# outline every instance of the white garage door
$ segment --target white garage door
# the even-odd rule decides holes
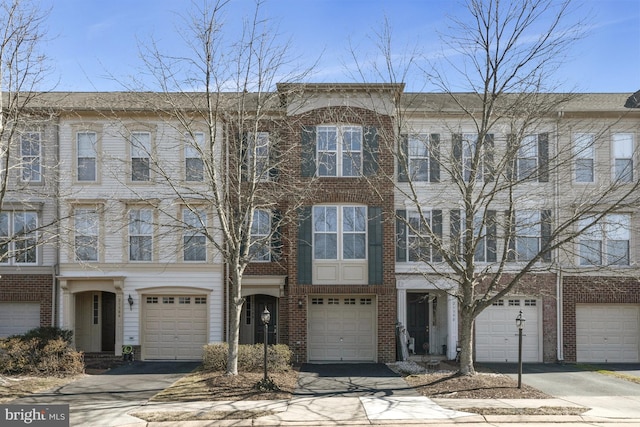
[[[576,305],[576,353],[577,362],[636,363],[640,361],[639,353],[640,321],[640,307],[632,305]]]
[[[36,302],[2,302],[0,305],[0,338],[23,333],[40,326],[40,304]]]
[[[516,297],[508,299],[500,300],[483,311],[476,320],[475,327],[475,338],[476,360],[480,362],[518,362],[518,331],[515,320],[521,310],[526,321],[523,333],[522,360],[526,362],[541,362],[540,339],[538,324],[538,310],[539,300],[533,298]]]
[[[309,307],[308,324],[309,361],[376,361],[376,314],[375,298],[368,296],[324,296],[311,298]]]
[[[207,296],[180,296],[182,295],[156,296],[143,296],[144,305],[143,338],[143,358],[147,360],[153,359],[176,360],[196,360],[202,358],[203,347],[207,342]]]

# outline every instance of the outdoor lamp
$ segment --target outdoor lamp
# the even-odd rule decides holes
[[[131,295],[130,293],[127,300],[130,307],[131,312],[132,311],[132,307],[134,303],[134,301]]]
[[[265,325],[269,324],[270,320],[270,313],[266,307],[265,308],[261,315],[261,319],[264,325],[265,323]]]
[[[523,314],[521,310],[520,310],[519,314],[516,318],[516,325],[519,330],[521,330],[525,327],[524,326],[526,320],[523,316]]]

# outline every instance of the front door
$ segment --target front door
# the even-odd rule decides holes
[[[419,354],[429,354],[429,293],[407,293],[407,331],[409,335],[415,339],[415,352]]]
[[[265,308],[265,306],[270,313],[270,321],[268,325],[268,344],[277,344],[277,298],[266,295],[257,295],[254,297],[255,313],[254,319],[255,329],[255,343],[264,343],[264,325],[261,319],[261,316]]]
[[[116,303],[115,294],[110,292],[102,292],[102,308],[101,312],[102,322],[102,351],[106,351],[110,352],[115,350],[115,321]]]

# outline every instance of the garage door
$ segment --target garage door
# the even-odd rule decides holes
[[[578,362],[636,363],[640,361],[639,353],[640,319],[640,307],[632,305],[576,305],[576,357]]]
[[[207,343],[207,296],[183,296],[179,295],[161,296],[143,296],[144,305],[143,338],[143,359],[196,360],[202,358],[203,345]]]
[[[478,317],[475,324],[475,332],[476,360],[480,362],[518,362],[518,331],[515,320],[521,310],[526,321],[523,332],[522,361],[527,362],[541,362],[538,321],[538,311],[539,299],[522,297],[500,300],[484,310]]]
[[[0,338],[23,333],[40,326],[40,304],[36,302],[2,302],[0,305]]]
[[[368,296],[321,296],[311,298],[309,307],[308,324],[309,361],[376,361],[376,315],[375,298]]]

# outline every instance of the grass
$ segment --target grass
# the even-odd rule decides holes
[[[14,376],[10,377],[0,376],[0,403],[8,402],[12,400],[30,395],[37,392],[64,385],[74,380],[77,377],[67,377],[65,378],[51,377]]]
[[[595,372],[601,374],[606,375],[617,378],[632,382],[640,385],[640,377],[623,373],[600,368],[596,366],[587,364],[576,364],[576,367],[580,369]]]

